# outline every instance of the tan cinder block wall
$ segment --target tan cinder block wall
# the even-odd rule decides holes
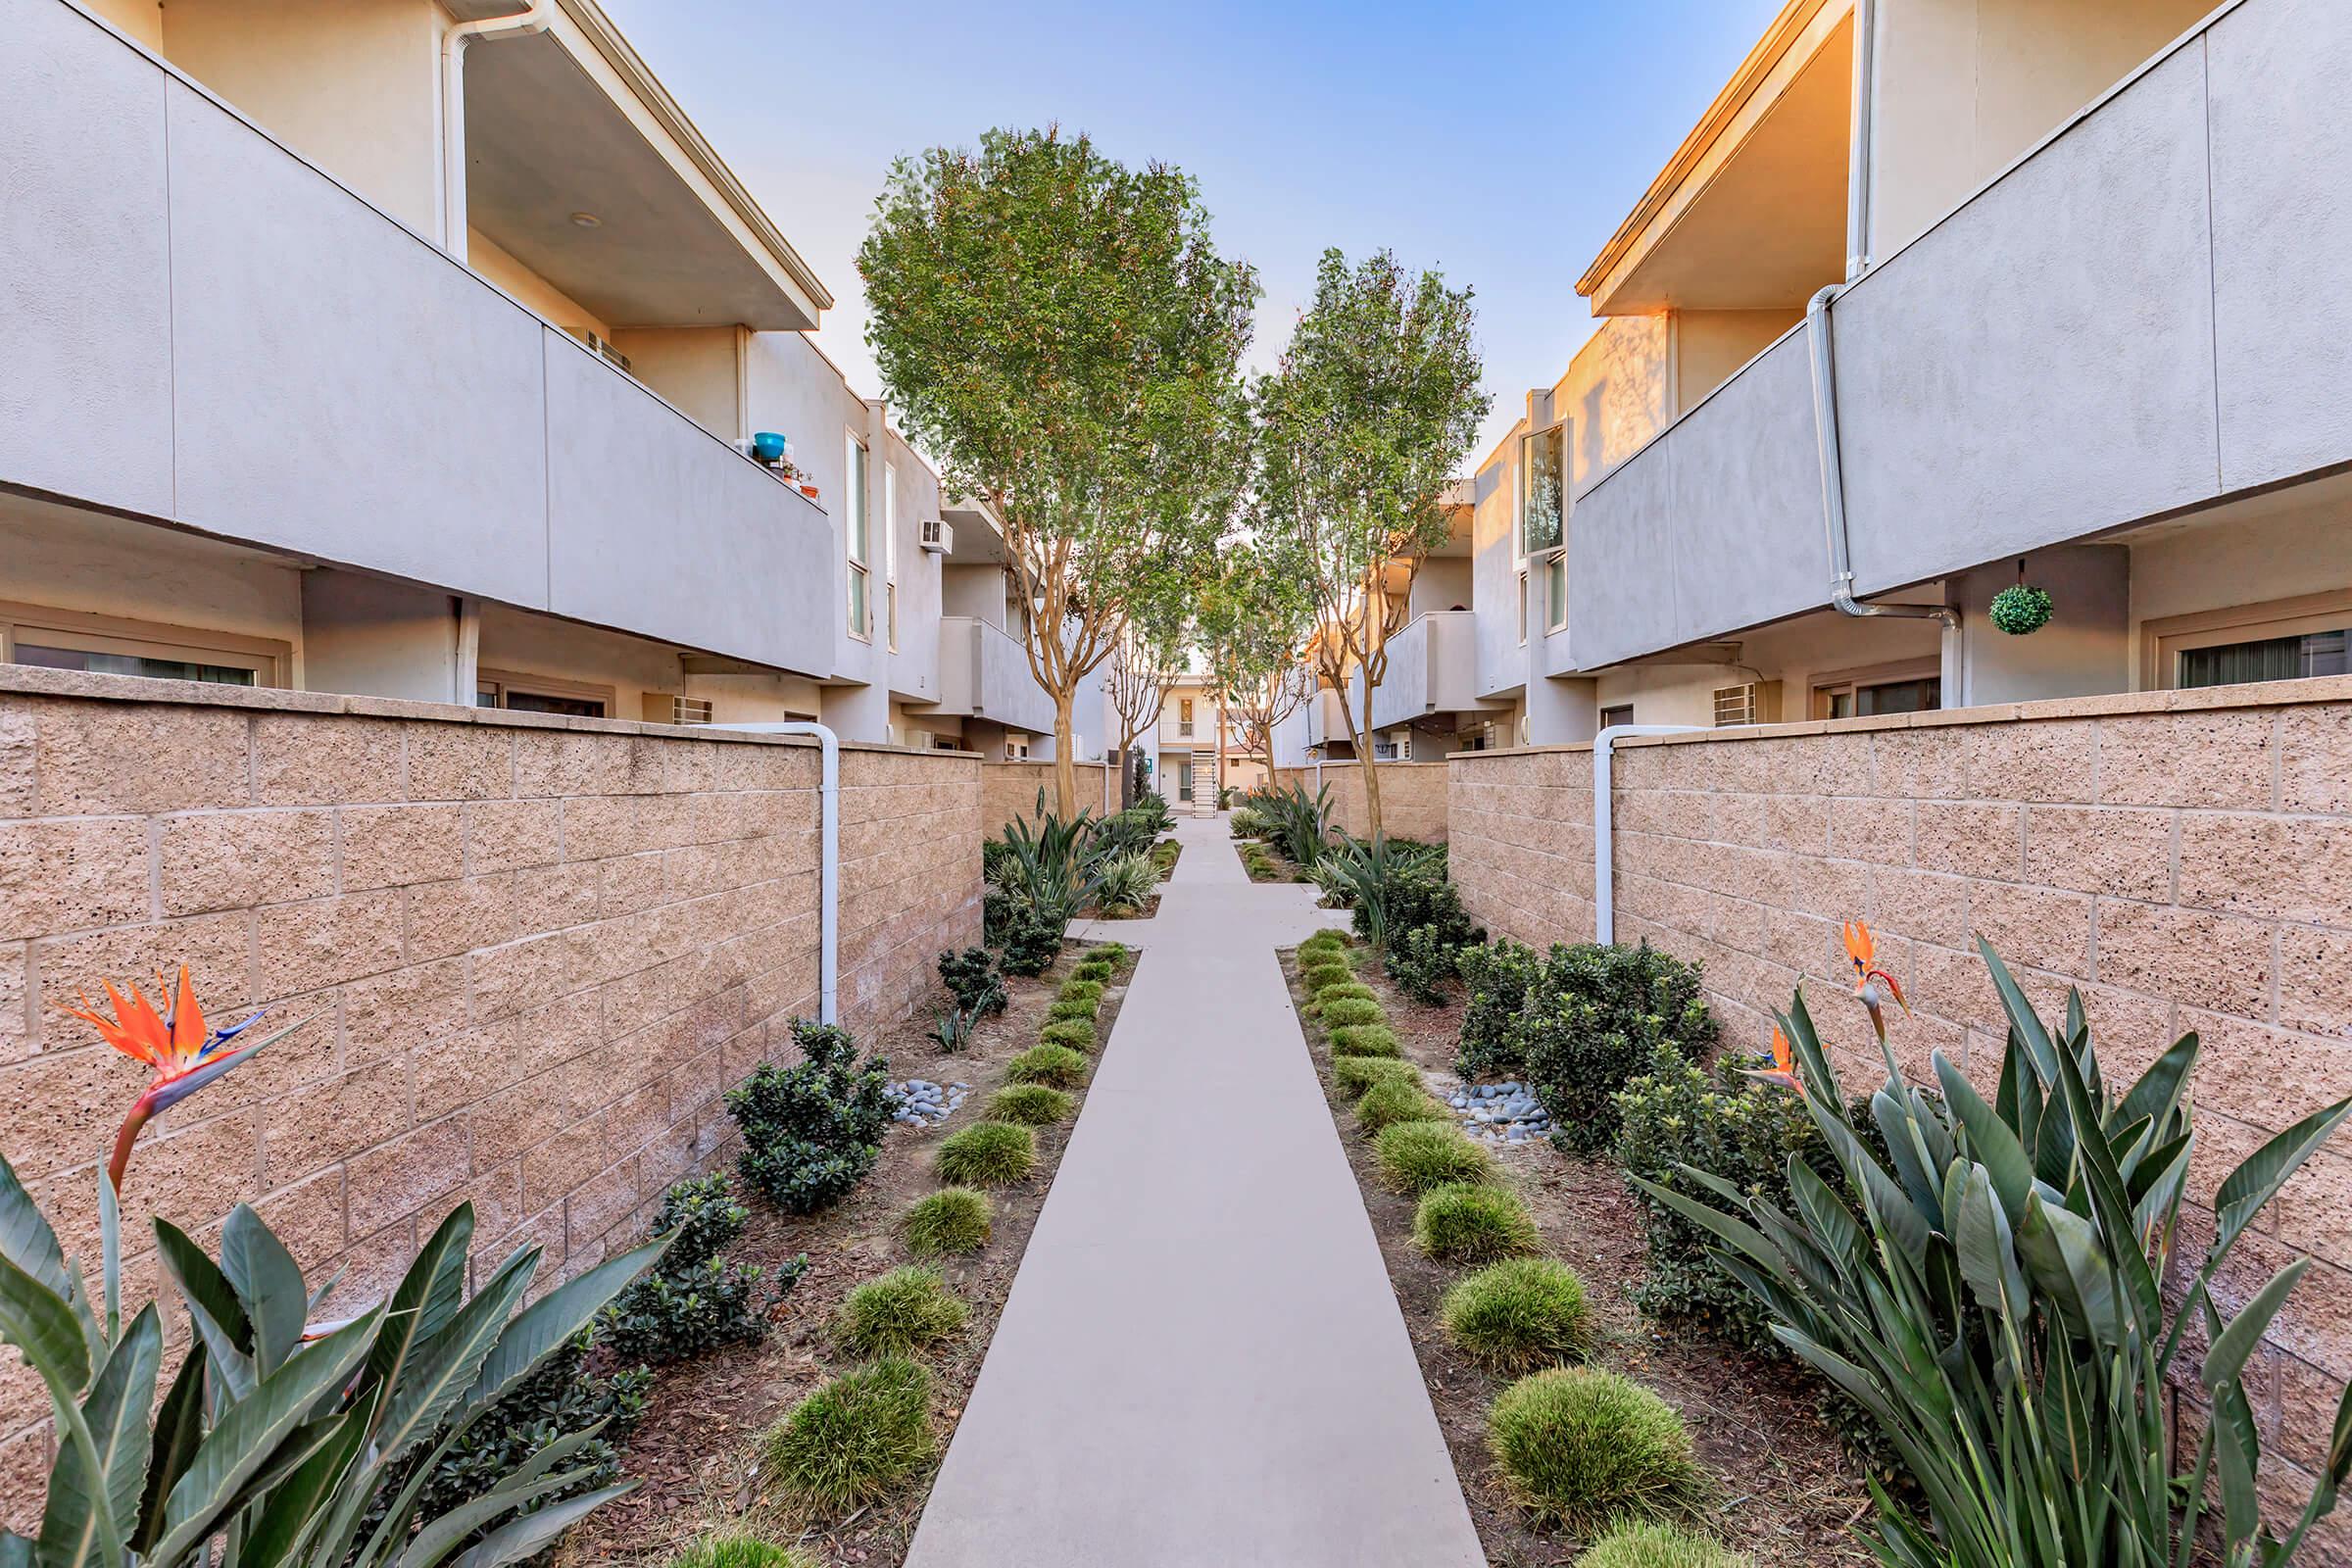
[[[1617,932],[1699,962],[1732,1048],[1759,1051],[1799,979],[1850,1090],[1869,1085],[1876,1054],[1838,935],[1841,918],[1866,918],[1916,1014],[1889,1018],[1907,1072],[1921,1072],[1938,1048],[1990,1090],[2006,1034],[1975,935],[1988,937],[2045,1015],[2061,1016],[2066,987],[2079,986],[2110,1075],[2136,1075],[2181,1032],[2202,1036],[2191,1197],[2207,1205],[2220,1180],[2266,1138],[2352,1091],[2352,679],[2336,678],[1798,725],[1623,743],[1613,764]],[[1451,872],[1488,927],[1535,945],[1590,939],[1592,930],[1592,762],[1589,747],[1458,755],[1451,760]],[[2308,1468],[2324,1454],[2335,1397],[2352,1368],[2352,1138],[2339,1133],[2265,1212],[2265,1233],[2239,1243],[2225,1280],[2225,1312],[2297,1252],[2319,1260],[2280,1317],[2253,1389],[2268,1447]],[[2201,1211],[2180,1252],[2198,1260],[2211,1222]]]
[[[1445,842],[1448,836],[1448,767],[1445,761],[1377,763],[1385,834],[1430,842]],[[1333,824],[1355,836],[1367,836],[1368,822],[1360,765],[1351,760],[1322,763],[1320,783],[1329,788]],[[1277,769],[1275,783],[1285,789],[1297,782],[1312,794],[1318,786],[1315,767]]]
[[[981,765],[981,819],[983,836],[996,837],[1014,818],[1035,817],[1038,793],[1043,788],[1049,809],[1054,808],[1055,798],[1054,765],[1052,761],[989,761]],[[1074,763],[1078,804],[1100,817],[1105,813],[1106,763],[1082,761]],[[1108,779],[1108,810],[1117,809],[1117,781],[1114,775]]]
[[[228,1023],[259,1003],[300,1029],[149,1127],[132,1160],[123,1197],[128,1280],[142,1297],[154,1286],[151,1212],[210,1242],[232,1205],[253,1203],[318,1280],[345,1264],[338,1307],[376,1300],[431,1227],[462,1200],[476,1208],[477,1272],[525,1243],[545,1248],[542,1284],[588,1265],[642,1225],[665,1185],[716,1160],[733,1134],[719,1095],[762,1058],[793,1059],[789,1020],[818,1011],[818,751],[808,741],[0,666],[0,1146],[75,1254],[95,1262],[95,1180],[118,1122],[148,1077],[56,1004],[187,962],[211,1020]],[[846,745],[842,750],[840,998],[844,1021],[861,1032],[898,1020],[935,984],[934,955],[979,938],[980,762],[972,758]],[[19,1357],[0,1365],[0,1514],[24,1531],[46,1476],[45,1400]]]

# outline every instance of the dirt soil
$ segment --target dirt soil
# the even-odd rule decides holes
[[[560,1546],[555,1568],[661,1562],[697,1535],[720,1526],[748,1529],[769,1541],[805,1546],[826,1562],[891,1568],[903,1562],[937,1469],[935,1465],[889,1499],[837,1521],[804,1519],[760,1484],[756,1454],[759,1437],[829,1377],[855,1363],[835,1353],[829,1329],[845,1297],[858,1286],[913,1258],[895,1231],[901,1213],[940,1186],[932,1172],[933,1150],[947,1136],[981,1119],[1009,1058],[1034,1044],[1054,993],[1085,951],[1074,947],[1042,978],[1007,978],[1008,1009],[981,1023],[967,1052],[943,1054],[929,1039],[927,1014],[859,1044],[887,1055],[893,1081],[912,1077],[973,1086],[965,1104],[936,1128],[892,1123],[874,1172],[842,1203],[817,1215],[788,1216],[748,1194],[753,1221],[728,1254],[730,1261],[774,1265],[806,1251],[810,1266],[796,1288],[772,1307],[769,1338],[658,1370],[649,1410],[625,1448],[625,1471],[645,1485],[582,1522]],[[971,1311],[963,1333],[924,1357],[934,1376],[933,1417],[942,1456],[960,1416],[1075,1122],[1035,1129],[1040,1160],[1026,1183],[995,1192],[992,1241],[972,1256],[930,1259]],[[1132,951],[1103,996],[1098,1038],[1107,1040],[1137,960]]]
[[[1868,1511],[1862,1475],[1816,1408],[1818,1393],[1790,1372],[1705,1337],[1668,1332],[1643,1317],[1630,1298],[1645,1269],[1646,1248],[1641,1207],[1614,1165],[1571,1157],[1540,1140],[1517,1146],[1492,1146],[1501,1169],[1528,1201],[1550,1252],[1575,1269],[1587,1285],[1602,1336],[1593,1361],[1648,1386],[1684,1414],[1701,1457],[1720,1480],[1722,1501],[1712,1525],[1760,1568],[1809,1568],[1873,1561],[1848,1532]],[[1356,1133],[1351,1102],[1331,1087],[1329,1051],[1306,1025],[1338,1129],[1356,1175],[1485,1551],[1496,1568],[1551,1568],[1572,1562],[1587,1543],[1533,1529],[1505,1494],[1489,1456],[1487,1409],[1508,1382],[1479,1368],[1446,1340],[1437,1318],[1441,1297],[1465,1272],[1428,1260],[1410,1242],[1415,1203],[1381,1186],[1370,1142]],[[1402,996],[1360,948],[1349,954],[1362,979],[1376,991],[1405,1051],[1441,1097],[1455,1087],[1459,1006],[1423,1006]],[[1295,954],[1284,954],[1285,968],[1304,1015]]]

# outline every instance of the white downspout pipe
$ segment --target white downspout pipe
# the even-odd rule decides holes
[[[819,742],[821,759],[820,785],[820,883],[819,1023],[838,1024],[839,850],[839,743],[835,732],[824,724],[808,721],[717,724],[710,728],[746,733],[814,737]]]
[[[1671,724],[1619,724],[1601,728],[1592,741],[1594,855],[1594,943],[1604,945],[1614,942],[1612,754],[1618,738],[1695,732],[1705,726]]]
[[[1876,0],[1855,0],[1853,18],[1852,104],[1849,134],[1847,252],[1845,277],[1850,284],[1873,266],[1872,237],[1875,164],[1876,60]]]
[[[554,0],[533,0],[526,10],[514,15],[453,24],[443,35],[440,47],[442,189],[441,243],[446,253],[460,261],[467,259],[466,144],[465,125],[464,61],[467,45],[480,38],[520,36],[548,31],[553,22]]]
[[[1823,513],[1830,573],[1829,594],[1831,605],[1845,616],[1930,618],[1939,621],[1946,630],[1956,630],[1960,623],[1956,611],[1941,605],[1860,603],[1855,597],[1841,462],[1830,308],[1850,284],[1832,284],[1818,291],[1808,304],[1805,315],[1816,423]]]

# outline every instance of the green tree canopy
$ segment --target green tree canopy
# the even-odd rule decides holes
[[[1056,796],[1064,815],[1075,811],[1073,700],[1080,681],[1118,648],[1130,618],[1148,607],[1190,602],[1248,483],[1248,400],[1238,370],[1259,286],[1250,267],[1218,256],[1194,180],[1167,164],[1131,170],[1100,153],[1089,138],[1049,129],[988,131],[976,150],[936,148],[894,165],[858,261],[872,311],[866,337],[906,429],[940,464],[947,488],[986,499],[1004,525],[1010,565],[1029,611],[1031,671],[1056,701]]]

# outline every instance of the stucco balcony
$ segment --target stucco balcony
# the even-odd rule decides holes
[[[1415,618],[1390,640],[1384,679],[1372,694],[1372,721],[1374,729],[1385,729],[1437,712],[1471,710],[1479,708],[1476,614],[1468,611],[1430,612]]]
[[[2352,8],[2282,0],[2241,0],[2177,41],[1846,291],[1831,314],[1846,513],[1857,594],[1883,593],[2308,475],[2352,461],[2352,408],[2341,379],[2352,347],[2352,205],[2340,200],[2340,172],[2352,159],[2352,122],[2338,108],[2352,70]],[[1576,494],[1569,528],[1569,667],[1590,670],[1826,607],[1830,579],[1807,339],[1800,325],[1640,450]]]
[[[0,244],[0,340],[10,345],[9,393],[0,394],[0,483],[324,563],[355,567],[636,634],[743,663],[821,675],[831,672],[840,580],[829,518],[781,480],[204,91],[62,0],[0,0],[0,180],[12,208]]]
[[[941,702],[931,710],[943,715],[977,717],[1031,734],[1052,733],[1055,716],[1053,698],[1037,684],[1021,642],[987,620],[972,616],[950,615],[941,618],[939,641]]]

